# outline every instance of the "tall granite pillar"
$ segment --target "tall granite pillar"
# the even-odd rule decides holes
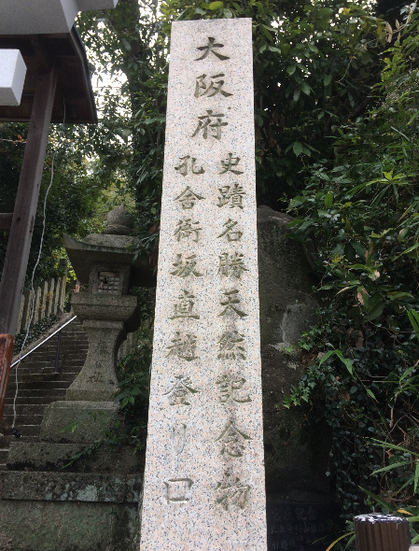
[[[149,419],[140,550],[197,551],[261,551],[267,548],[266,537],[261,388],[255,178],[252,53],[252,24],[250,19],[175,22],[172,27],[159,263]]]

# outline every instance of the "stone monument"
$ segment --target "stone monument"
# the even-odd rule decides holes
[[[263,443],[255,179],[252,54],[252,24],[250,19],[175,22],[172,28],[158,280],[148,434],[140,550],[261,551],[266,548],[265,491]]]

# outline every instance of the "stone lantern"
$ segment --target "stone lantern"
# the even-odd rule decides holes
[[[143,267],[134,261],[135,254],[129,249],[136,239],[131,236],[132,219],[122,206],[108,213],[106,229],[103,234],[91,234],[81,241],[65,236],[66,250],[80,283],[88,290],[73,294],[71,303],[74,312],[82,322],[88,337],[89,345],[86,361],[81,371],[66,393],[65,402],[55,402],[46,410],[41,431],[42,437],[51,436],[51,431],[58,436],[57,431],[61,424],[60,418],[67,426],[69,422],[68,410],[76,410],[82,415],[91,411],[112,413],[115,408],[113,398],[118,388],[116,373],[116,352],[128,333],[137,330],[140,322],[140,315],[136,297],[128,294],[131,284],[148,286],[151,281]],[[83,437],[83,431],[78,436],[75,430],[75,438]]]

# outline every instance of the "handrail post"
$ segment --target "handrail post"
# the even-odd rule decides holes
[[[407,519],[393,515],[388,515],[377,513],[356,516],[354,519],[356,542],[356,547],[357,551],[409,551],[410,543],[410,535],[409,524]]]
[[[61,337],[62,333],[61,330],[58,334],[57,343],[56,355],[55,359],[54,374],[58,374],[59,372],[59,361],[61,342]]]

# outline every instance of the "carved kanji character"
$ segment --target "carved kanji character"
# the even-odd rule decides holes
[[[197,201],[205,198],[192,191],[188,185],[185,190],[177,197],[174,200],[179,202],[181,205],[183,210],[188,210],[192,209]]]
[[[218,387],[219,391],[219,402],[226,403],[230,400],[237,403],[248,403],[252,401],[249,395],[242,391],[242,389],[246,382],[245,378],[240,378],[234,377],[228,374],[223,374],[217,379],[216,383]]]
[[[234,312],[242,318],[247,316],[247,314],[238,309],[236,305],[240,304],[240,301],[237,296],[239,292],[237,289],[231,291],[227,291],[223,293],[226,298],[224,301],[220,301],[220,305],[225,306],[224,310],[217,316],[223,316],[230,311]]]
[[[223,207],[228,204],[230,205],[230,208],[238,208],[243,209],[243,198],[246,193],[241,186],[237,182],[232,186],[226,186],[219,188],[220,196],[218,199],[217,207]]]
[[[208,85],[206,81],[207,75],[203,74],[197,77],[196,78],[195,94],[194,94],[197,98],[205,96],[212,97],[218,94],[221,94],[226,97],[234,95],[230,93],[223,90],[224,80],[215,80],[225,76],[224,73],[221,73],[216,75],[210,76],[210,82]]]
[[[246,359],[246,351],[243,345],[244,341],[244,336],[234,329],[233,331],[225,332],[218,341],[219,347],[218,359],[229,360]]]
[[[227,253],[222,253],[219,257],[219,266],[218,273],[227,277],[233,277],[237,279],[240,279],[243,272],[248,270],[244,264],[243,254],[235,252],[230,254],[226,252]]]
[[[210,52],[222,61],[230,59],[229,57],[223,55],[214,50],[224,47],[224,45],[220,43],[216,43],[214,37],[208,37],[208,44],[205,46],[197,47],[198,50],[204,52],[201,57],[195,59],[196,61],[205,59],[209,54]]]
[[[226,229],[219,235],[216,237],[219,238],[225,236],[226,236],[228,241],[231,242],[236,241],[240,241],[241,238],[243,234],[241,231],[237,230],[238,229],[234,230],[233,229],[237,224],[237,222],[229,218],[223,225]]]
[[[238,477],[234,477],[230,473],[226,473],[223,481],[217,484],[215,491],[215,497],[216,503],[222,506],[227,511],[233,508],[237,507],[243,510],[248,503],[251,489],[250,485],[243,484]]]
[[[229,153],[227,159],[225,160],[221,160],[221,165],[223,169],[220,173],[220,174],[224,174],[230,171],[231,172],[237,175],[241,174],[244,172],[243,171],[236,170],[232,167],[236,167],[240,161],[240,157],[233,157],[233,153]]]
[[[169,351],[166,357],[172,356],[176,356],[187,361],[191,361],[199,358],[195,355],[196,349],[196,345],[197,339],[195,335],[187,333],[185,334],[179,332],[175,332],[175,336],[171,341],[172,344],[166,347]]]
[[[225,428],[216,441],[221,443],[222,445],[220,452],[222,456],[225,452],[232,457],[242,457],[243,453],[245,449],[245,443],[247,440],[251,440],[251,438],[243,432],[237,429],[232,421],[230,421]]]
[[[188,257],[182,258],[182,254],[176,254],[176,260],[173,264],[175,270],[170,272],[170,274],[176,276],[184,278],[188,277],[192,275],[195,277],[201,277],[204,275],[198,272],[196,268],[197,262],[196,255],[192,255]]]
[[[164,395],[168,396],[170,405],[183,405],[190,406],[189,400],[191,395],[198,393],[199,391],[193,388],[191,382],[190,377],[182,375],[177,375],[171,381],[172,386],[168,392],[164,393]]]
[[[180,295],[179,294],[178,300],[174,305],[174,315],[171,316],[170,319],[185,318],[190,318],[199,319],[200,315],[193,312],[194,304],[194,295],[185,290],[184,289]]]
[[[192,236],[193,241],[197,242],[199,238],[199,231],[203,230],[199,226],[199,222],[193,222],[190,218],[188,219],[180,220],[174,233],[175,236],[177,236],[177,241],[180,241],[182,239],[187,239]]]
[[[190,489],[193,484],[192,480],[188,478],[179,478],[177,479],[171,479],[164,483],[166,486],[166,498],[168,503],[171,502],[185,503],[190,501]]]
[[[180,158],[180,164],[175,168],[181,175],[186,176],[190,173],[196,175],[200,175],[206,172],[205,171],[202,166],[200,167],[195,166],[197,159],[188,155]]]
[[[191,137],[195,137],[198,133],[202,131],[202,135],[204,139],[208,139],[208,130],[209,128],[214,130],[209,136],[219,140],[221,139],[221,131],[222,127],[229,125],[227,122],[223,122],[222,119],[225,115],[220,113],[215,115],[212,110],[207,110],[207,115],[202,116],[198,118],[198,125]]]

